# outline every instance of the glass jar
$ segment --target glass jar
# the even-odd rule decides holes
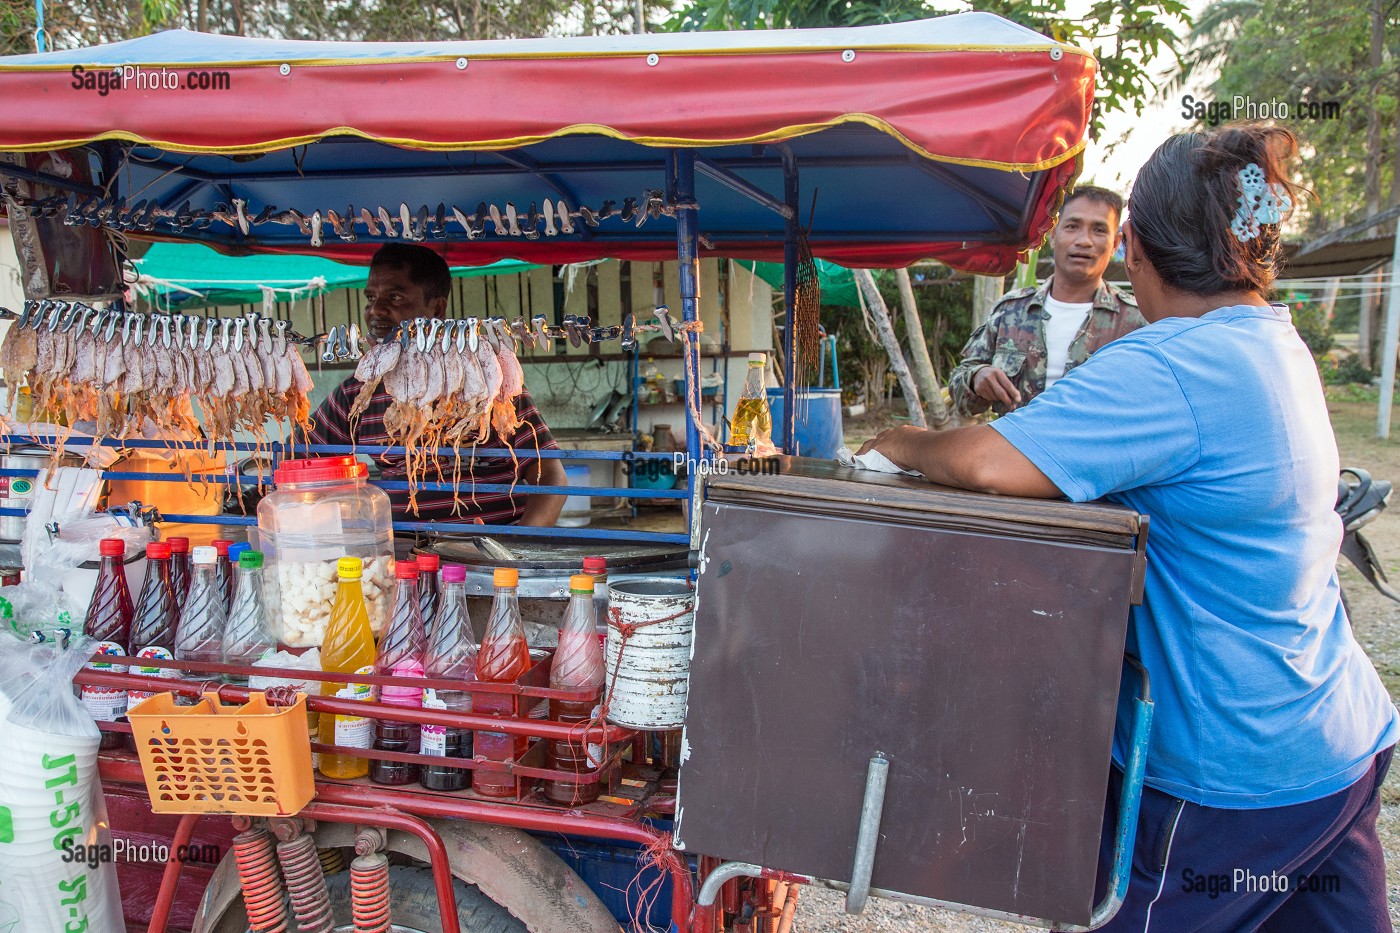
[[[344,556],[359,557],[363,562],[362,584],[371,627],[377,636],[388,617],[394,582],[394,554],[391,505],[387,492],[367,484],[367,467],[351,455],[282,462],[274,473],[275,490],[260,501],[257,511],[260,548],[265,557],[273,628],[282,644],[297,647],[320,646],[335,598],[337,561]]]

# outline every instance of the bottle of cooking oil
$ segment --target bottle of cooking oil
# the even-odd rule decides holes
[[[767,441],[771,438],[772,428],[771,414],[767,400],[765,383],[766,353],[749,353],[746,380],[732,419],[729,444],[735,447],[751,447],[761,441]]]

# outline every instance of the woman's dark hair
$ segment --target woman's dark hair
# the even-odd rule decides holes
[[[1303,190],[1289,181],[1288,163],[1297,156],[1297,138],[1284,127],[1243,124],[1208,132],[1185,133],[1168,138],[1152,155],[1137,175],[1128,201],[1129,224],[1147,259],[1168,286],[1203,296],[1243,289],[1269,294],[1275,277],[1281,240],[1280,224],[1260,223],[1258,236],[1242,242],[1230,226],[1242,202],[1240,171],[1252,163],[1261,168],[1268,183],[1283,185],[1295,203]]]
[[[401,243],[386,243],[376,251],[371,261],[371,266],[385,266],[407,270],[408,278],[423,289],[425,300],[431,301],[439,297],[448,297],[452,287],[450,270],[445,260],[433,250],[420,245]]]

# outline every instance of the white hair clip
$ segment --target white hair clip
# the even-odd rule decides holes
[[[1254,163],[1250,163],[1238,173],[1241,190],[1238,208],[1230,227],[1239,241],[1246,242],[1259,236],[1261,224],[1277,224],[1281,222],[1285,213],[1291,209],[1292,203],[1285,187],[1280,183],[1269,184],[1261,167]]]

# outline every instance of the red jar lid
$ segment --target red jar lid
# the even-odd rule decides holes
[[[597,556],[583,557],[582,568],[583,572],[591,574],[605,574],[607,571],[607,563],[605,557]]]
[[[441,565],[441,560],[439,555],[435,554],[419,554],[416,559],[417,565],[420,572],[437,572]]]
[[[401,560],[396,563],[396,579],[405,580],[416,580],[418,575],[419,566],[417,560]]]
[[[211,544],[214,548],[217,555],[227,557],[229,553],[229,550],[233,543],[231,540],[219,539],[211,540]]]
[[[368,466],[351,455],[283,461],[274,472],[274,483],[279,486],[290,484],[335,481],[348,481],[368,477]]]
[[[170,553],[188,553],[190,549],[190,541],[188,537],[173,537],[168,540],[168,553],[165,555],[168,557]]]
[[[146,555],[148,559],[169,559],[172,552],[172,548],[171,543],[165,542],[149,542],[146,548]]]
[[[125,556],[125,540],[119,539],[101,539],[99,543],[99,554],[103,557],[116,557],[120,558]]]

